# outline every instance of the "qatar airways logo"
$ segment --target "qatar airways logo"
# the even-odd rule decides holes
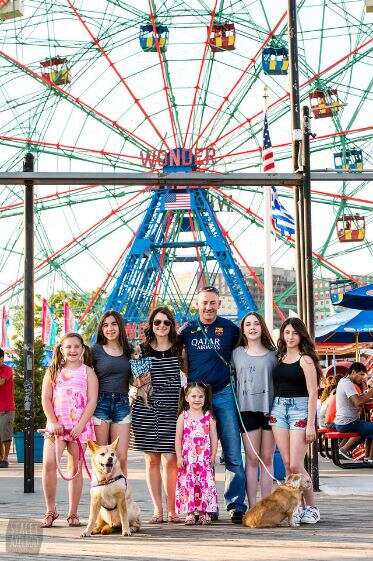
[[[194,171],[198,168],[204,167],[215,162],[216,151],[214,147],[201,148],[197,148],[194,152],[188,148],[175,148],[170,151],[159,149],[143,151],[140,152],[140,157],[142,165],[151,169],[157,168],[163,168],[164,172],[168,173],[178,171],[173,168],[181,167],[182,168],[190,168],[190,171]]]

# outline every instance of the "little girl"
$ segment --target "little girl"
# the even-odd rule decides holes
[[[77,472],[79,459],[79,451],[78,444],[74,440],[79,439],[84,449],[88,439],[95,440],[95,433],[91,418],[96,407],[98,384],[96,376],[92,368],[86,365],[90,362],[88,347],[84,343],[82,337],[76,333],[66,333],[59,344],[55,347],[51,364],[45,373],[42,389],[42,403],[44,412],[47,418],[43,457],[42,481],[46,507],[46,511],[40,527],[51,527],[54,521],[59,516],[56,510],[56,493],[57,479],[56,448],[59,461],[66,447],[69,455],[69,470],[71,475]],[[69,503],[69,511],[67,520],[68,526],[81,526],[77,513],[83,484],[82,472],[80,468],[79,475],[68,483]]]
[[[199,524],[206,525],[212,523],[209,514],[217,511],[217,492],[214,477],[214,466],[218,443],[216,425],[211,413],[211,392],[210,387],[200,382],[188,383],[185,389],[181,389],[179,405],[179,416],[177,421],[175,445],[178,470],[176,496],[176,507],[179,513],[186,514],[185,525],[196,525],[196,514],[199,514]]]

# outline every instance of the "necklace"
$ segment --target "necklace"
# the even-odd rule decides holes
[[[165,353],[168,352],[171,347],[169,347],[166,349],[159,349],[155,347],[153,347],[155,351],[159,352],[160,353],[162,358],[166,357],[165,356]]]

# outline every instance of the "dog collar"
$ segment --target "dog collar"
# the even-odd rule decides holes
[[[125,479],[126,487],[127,489],[127,478],[122,474],[119,475],[113,478],[111,478],[103,482],[99,482],[95,480],[92,480],[91,485],[91,487],[104,486],[108,485],[121,479]]]

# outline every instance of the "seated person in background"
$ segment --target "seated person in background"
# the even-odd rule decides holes
[[[371,422],[360,420],[360,407],[369,401],[373,399],[373,388],[371,388],[360,395],[359,394],[354,384],[361,385],[364,381],[365,376],[367,371],[365,365],[359,362],[354,362],[350,367],[348,375],[340,380],[337,387],[336,396],[336,411],[335,424],[337,431],[344,432],[359,432],[363,439],[367,438],[370,442],[373,438],[373,423]],[[366,461],[373,461],[373,445],[368,447],[369,452]],[[350,458],[348,450],[343,447],[339,450],[343,456]]]
[[[320,400],[321,404],[318,413],[318,427],[327,427],[325,417],[329,403],[330,403],[334,392],[337,385],[337,381],[334,376],[330,376],[325,379],[324,388],[321,393]]]

